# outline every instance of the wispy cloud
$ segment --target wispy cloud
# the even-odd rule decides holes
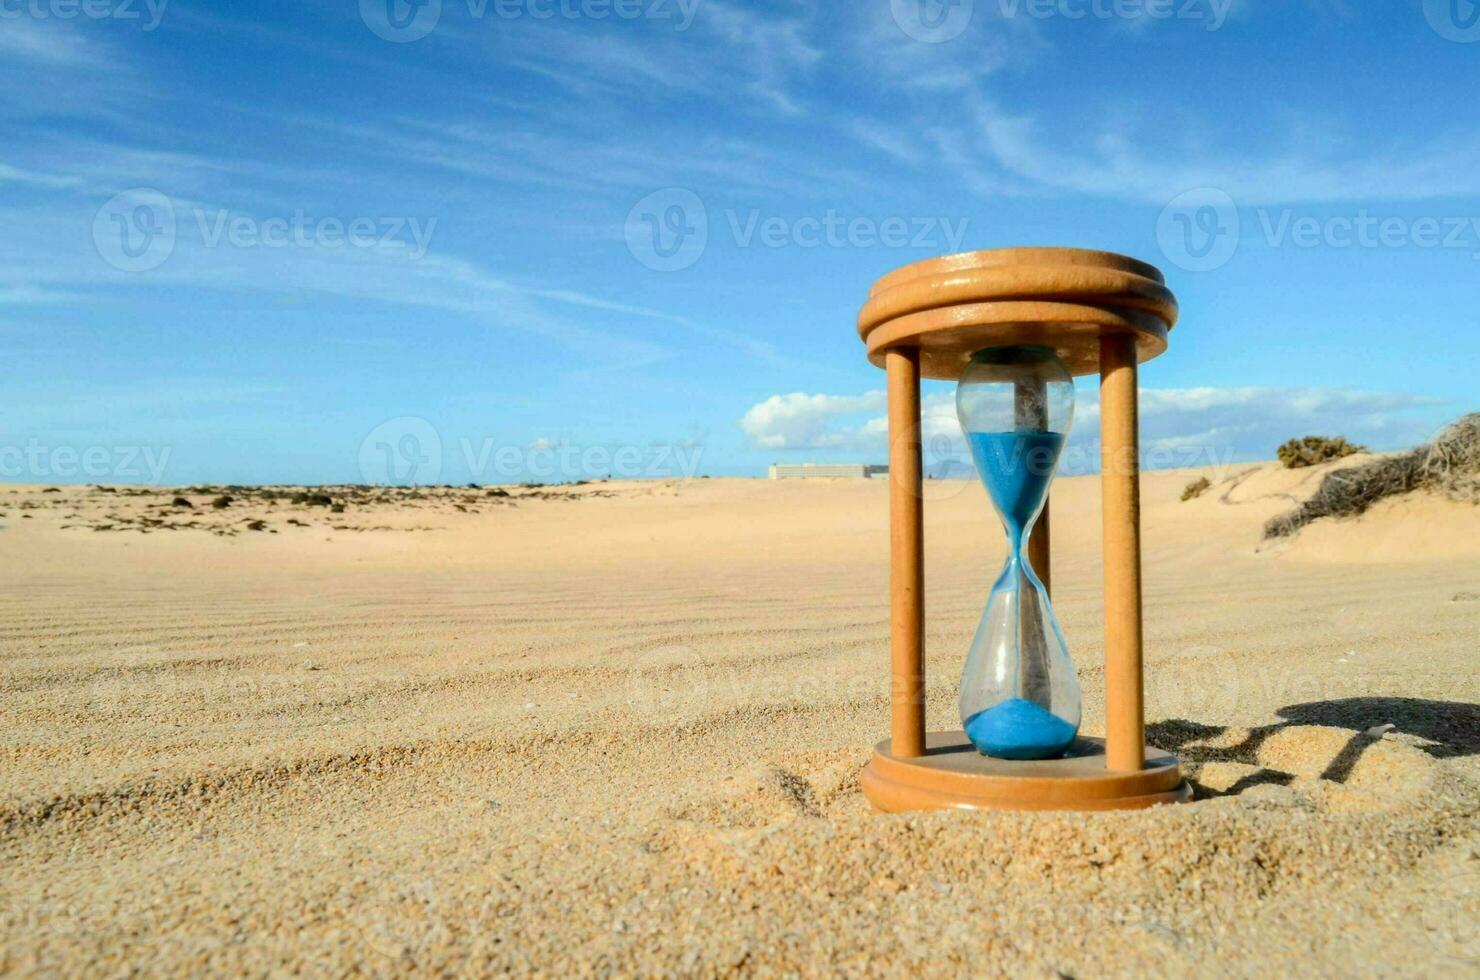
[[[4,22],[4,30],[0,30],[0,51],[6,56],[6,60],[53,68],[105,67],[108,57],[96,39],[55,20],[46,20],[21,16],[8,16]]]
[[[854,119],[845,124],[845,130],[860,143],[900,162],[912,165],[919,165],[925,162],[927,154],[920,140],[912,138],[904,132],[877,120]]]
[[[778,111],[788,115],[800,115],[806,110],[793,89],[794,83],[804,78],[822,59],[822,53],[806,36],[809,30],[808,21],[798,17],[780,15],[775,11],[753,9],[720,0],[705,0],[699,25],[713,33],[720,46],[734,50],[749,72],[748,91]]]
[[[863,84],[883,85],[940,98],[942,93],[972,90],[993,75],[1010,66],[1028,66],[1047,50],[1039,24],[1029,17],[1004,17],[997,2],[979,2],[970,8],[972,17],[962,33],[945,44],[925,44],[909,36],[894,18],[890,2],[853,4],[845,38],[846,50]]]
[[[886,114],[840,121],[840,129],[859,144],[910,166],[948,169],[955,180],[979,196],[1087,196],[1163,205],[1185,189],[1221,188],[1240,205],[1388,200],[1417,201],[1480,194],[1480,135],[1461,125],[1414,140],[1406,134],[1343,129],[1343,119],[1273,113],[1259,143],[1219,144],[1219,121],[1173,103],[1153,111],[1132,109],[1123,90],[1097,89],[1084,126],[1004,107],[997,78],[1044,63],[1060,55],[1040,21],[1026,15],[1005,16],[999,3],[976,3],[967,31],[945,44],[921,44],[909,38],[891,18],[888,4],[861,4],[846,36],[858,68],[858,85],[886,84],[889,97],[910,105],[906,123]],[[1305,5],[1316,15],[1345,22],[1356,15],[1340,0],[1311,0]],[[1114,25],[1144,34],[1156,17],[1114,18]],[[1244,0],[1227,9],[1228,17],[1255,17],[1254,5]]]
[[[691,23],[677,16],[680,4],[671,5],[675,18],[617,24],[595,29],[590,24],[548,24],[527,18],[508,22],[489,17],[461,22],[443,29],[467,44],[487,46],[507,65],[538,76],[577,94],[618,93],[642,103],[670,102],[676,99],[731,99],[742,93],[754,109],[797,117],[806,111],[805,98],[798,92],[824,55],[807,37],[812,23],[795,4],[770,3],[754,6],[715,0],[695,4]]]
[[[136,118],[141,99],[148,98],[147,73],[140,68],[137,58],[112,36],[83,21],[8,15],[0,19],[0,118],[14,126],[25,120],[90,119],[122,123]]]
[[[0,162],[0,184],[7,183],[28,185],[45,188],[63,188],[79,186],[83,181],[77,176],[45,174],[25,170]]]
[[[979,94],[971,111],[975,129],[969,142],[941,142],[946,158],[963,180],[985,181],[984,190],[1016,188],[1022,192],[1059,195],[1069,193],[1162,204],[1185,189],[1208,187],[1222,189],[1241,205],[1338,202],[1352,200],[1412,201],[1480,194],[1480,136],[1461,128],[1435,136],[1416,146],[1397,143],[1374,150],[1369,134],[1362,146],[1333,144],[1328,134],[1291,132],[1286,139],[1271,138],[1265,144],[1285,147],[1276,155],[1217,154],[1191,144],[1171,150],[1123,116],[1091,132],[1076,130],[1055,140],[1035,116],[1004,111],[989,97]]]
[[[0,305],[119,302],[135,289],[161,287],[283,295],[321,294],[438,311],[547,339],[586,354],[599,349],[604,370],[629,369],[672,357],[676,337],[700,336],[772,366],[790,363],[771,342],[746,332],[731,330],[684,316],[576,289],[551,287],[499,275],[476,261],[446,253],[421,254],[420,248],[435,243],[433,226],[418,229],[429,238],[416,248],[400,237],[357,248],[308,240],[292,247],[234,246],[224,232],[235,219],[258,220],[250,213],[206,201],[175,197],[176,239],[167,260],[143,277],[112,268],[99,254],[71,247],[92,224],[91,200],[77,200],[63,208],[39,205],[28,210],[11,210],[8,216],[17,232],[0,241]],[[591,310],[607,314],[601,327],[589,325]]]

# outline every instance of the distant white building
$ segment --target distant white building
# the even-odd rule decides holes
[[[769,478],[773,480],[792,479],[827,478],[866,479],[876,476],[888,475],[888,467],[881,465],[859,464],[826,464],[805,463],[801,464],[774,464],[770,467]]]

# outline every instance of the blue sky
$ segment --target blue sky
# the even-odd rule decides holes
[[[1416,443],[1476,404],[1480,339],[1480,132],[1473,94],[1480,61],[1480,9],[1466,0],[956,0],[753,0],[292,0],[0,0],[0,329],[9,369],[0,392],[0,479],[47,482],[484,482],[672,473],[760,474],[771,461],[883,459],[881,374],[865,361],[852,322],[870,281],[895,266],[957,249],[1052,243],[1124,251],[1162,266],[1184,307],[1168,353],[1142,370],[1145,436],[1155,466],[1269,457],[1284,437],[1324,430],[1387,449]],[[952,455],[949,388],[932,385],[926,401],[938,457]],[[1093,447],[1093,387],[1082,387],[1077,445]]]

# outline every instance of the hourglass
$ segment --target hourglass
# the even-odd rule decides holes
[[[1178,306],[1158,269],[1122,255],[1073,249],[1025,248],[965,253],[906,266],[877,281],[858,319],[870,360],[888,372],[891,508],[891,737],[879,743],[860,781],[867,798],[880,810],[1133,808],[1184,801],[1191,796],[1175,758],[1144,742],[1138,467],[1137,365],[1165,351]],[[923,531],[920,378],[957,380],[957,413],[981,481],[1006,534],[1007,554],[968,650],[959,692],[960,729],[927,732],[925,722]],[[1080,692],[1073,662],[1052,605],[1048,492],[1072,422],[1075,375],[1099,373],[1105,593],[1105,737],[1082,735]]]
[[[958,416],[977,470],[1006,533],[1007,560],[993,587],[967,657],[959,698],[962,723],[967,738],[982,754],[1002,759],[1031,760],[1061,757],[1074,743],[1080,720],[1080,694],[1074,667],[1048,595],[1027,554],[1029,534],[1042,509],[1073,418],[1073,384],[1071,375],[1052,349],[1041,346],[992,347],[975,354],[962,373],[956,395]]]

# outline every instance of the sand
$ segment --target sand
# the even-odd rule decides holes
[[[1181,754],[1199,786],[1197,803],[1133,814],[870,814],[855,779],[887,725],[887,510],[885,481],[609,483],[495,499],[472,489],[377,499],[332,492],[344,511],[248,495],[219,510],[196,488],[193,511],[168,507],[177,490],[137,496],[72,487],[0,489],[0,974],[285,973],[818,974],[840,971],[945,975],[1425,975],[1480,973],[1480,509],[1425,496],[1260,547],[1261,524],[1307,492],[1330,467],[1288,472],[1261,465],[1220,472],[1203,498],[1177,500],[1194,473],[1153,473],[1144,480],[1148,713],[1154,742]],[[955,728],[958,671],[1003,549],[982,490],[973,484],[934,483],[926,509],[930,723]],[[1085,733],[1104,726],[1097,485],[1080,477],[1055,485],[1055,602],[1085,690]]]

